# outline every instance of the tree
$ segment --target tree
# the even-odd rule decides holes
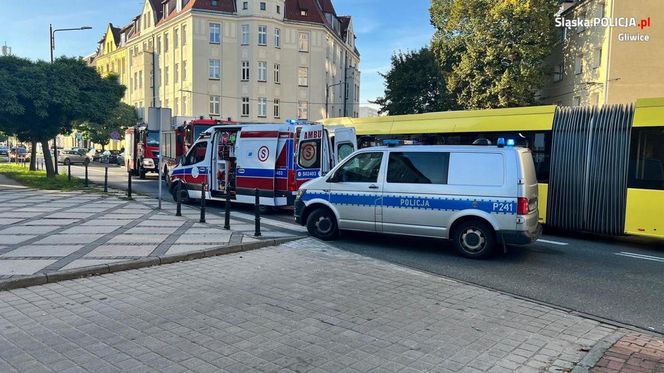
[[[432,24],[437,28],[432,44],[433,51],[444,65],[451,65],[450,73],[446,76],[448,90],[454,93],[459,104],[469,109],[522,106],[537,103],[536,93],[543,85],[549,70],[544,61],[551,51],[555,38],[554,16],[559,6],[559,0],[432,0],[430,11]]]
[[[108,118],[100,123],[97,123],[88,121],[77,123],[74,127],[90,140],[94,143],[102,145],[102,151],[110,141],[111,134],[114,132],[122,133],[124,129],[136,124],[138,120],[138,116],[134,107],[124,103],[119,103],[110,113]]]
[[[389,72],[380,75],[385,79],[386,90],[384,96],[372,102],[381,106],[380,113],[388,112],[392,115],[423,113],[455,109],[457,105],[448,93],[445,85],[444,72],[436,58],[429,48],[424,48],[418,51],[402,52],[393,55],[391,59],[391,68]]]
[[[116,107],[124,93],[125,87],[118,83],[117,77],[113,76],[102,78],[98,75],[95,69],[88,66],[81,60],[69,58],[59,58],[52,64],[41,61],[35,62],[14,57],[0,57],[0,130],[14,134],[23,141],[31,141],[33,145],[33,160],[37,142],[41,143],[48,177],[54,177],[54,171],[51,153],[48,146],[48,141],[60,133],[70,133],[74,121],[102,122],[109,116],[112,109]],[[31,166],[34,170],[34,161]]]

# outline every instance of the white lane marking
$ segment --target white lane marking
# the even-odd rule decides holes
[[[615,253],[616,255],[628,257],[645,260],[660,262],[664,263],[664,257],[660,257],[647,255],[633,253],[625,252],[621,252],[619,253]]]
[[[570,244],[563,242],[553,241],[542,239],[538,239],[537,242],[547,243],[550,244],[562,246],[566,246]]]

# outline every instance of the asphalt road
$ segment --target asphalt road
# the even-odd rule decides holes
[[[379,259],[513,294],[604,319],[635,326],[640,328],[664,333],[664,242],[632,239],[616,239],[563,235],[545,235],[538,243],[525,247],[508,247],[508,253],[486,261],[471,260],[460,257],[453,250],[450,244],[439,240],[400,237],[348,232],[332,244],[339,248]],[[147,180],[132,179],[134,191],[157,197],[158,188],[157,177],[149,174]],[[126,190],[127,178],[123,168],[109,168],[109,185]],[[269,219],[293,223],[292,215],[288,210],[270,214]],[[96,182],[103,182],[103,168],[94,165],[89,168],[90,178]],[[210,214],[223,214],[223,204],[214,202],[208,205]],[[73,174],[83,176],[83,167],[72,167]],[[234,210],[250,213],[251,207],[234,206]],[[164,187],[164,198],[171,199]]]

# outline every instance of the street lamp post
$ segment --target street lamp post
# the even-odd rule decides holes
[[[55,39],[55,33],[63,31],[76,31],[89,30],[93,27],[85,26],[77,28],[73,28],[53,29],[52,23],[49,26],[50,35],[49,39],[50,43],[50,62],[53,63],[54,61]],[[54,150],[54,170],[55,174],[58,174],[58,163],[57,140],[57,135],[53,140]]]
[[[325,106],[326,112],[326,118],[329,118],[329,109],[328,111],[329,105],[329,89],[339,85],[344,84],[343,80],[338,83],[330,85],[326,83],[326,102]]]

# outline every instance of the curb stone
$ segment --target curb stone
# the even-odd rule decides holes
[[[38,273],[33,275],[12,279],[4,280],[0,280],[0,291],[3,291],[40,285],[81,278],[135,269],[145,268],[154,266],[186,261],[247,251],[273,246],[276,246],[303,238],[301,237],[287,237],[236,245],[221,246],[208,249],[172,255],[149,257],[124,262],[105,264],[49,273]]]
[[[625,333],[621,331],[617,331],[599,341],[574,368],[570,373],[588,373],[590,369],[594,367],[599,361],[603,356],[606,351],[625,335]]]

